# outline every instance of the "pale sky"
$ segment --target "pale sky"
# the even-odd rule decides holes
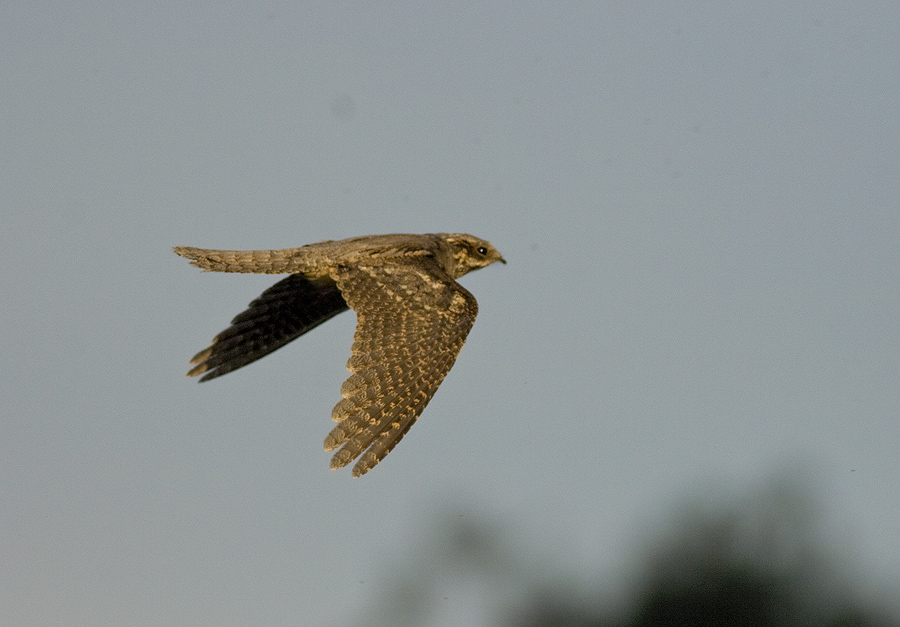
[[[484,510],[509,522],[511,538],[540,552],[559,570],[603,578],[620,571],[639,535],[679,500],[705,487],[726,492],[795,468],[814,479],[833,541],[873,580],[900,582],[900,73],[897,62],[900,4],[815,2],[714,3],[252,3],[8,3],[0,12],[0,289],[0,399],[0,625],[347,625],[364,614],[403,555],[410,555],[436,507]],[[508,260],[460,280],[479,300],[480,315],[459,360],[418,423],[387,459],[361,480],[330,470],[323,447],[352,341],[354,314],[346,313],[254,365],[201,385],[184,377],[189,359],[277,277],[204,274],[170,252],[173,244],[215,248],[281,248],[375,232],[470,232],[491,241]]]

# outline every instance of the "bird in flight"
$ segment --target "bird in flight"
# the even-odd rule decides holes
[[[357,314],[357,325],[347,369],[352,375],[341,385],[341,399],[332,410],[332,418],[337,424],[324,441],[325,451],[337,450],[330,463],[331,470],[342,468],[358,458],[351,474],[357,478],[370,470],[396,446],[420,415],[455,362],[478,312],[477,300],[455,280],[469,272],[505,260],[489,242],[464,233],[370,235],[279,250],[232,251],[176,246],[173,251],[205,271],[277,274],[290,274],[260,295],[199,353],[191,359],[190,377],[202,375],[201,381],[218,377],[261,358],[351,307]]]

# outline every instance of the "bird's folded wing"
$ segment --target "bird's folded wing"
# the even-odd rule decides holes
[[[334,275],[347,303],[357,314],[357,328],[347,369],[352,373],[341,387],[343,399],[335,406],[332,416],[338,424],[325,440],[325,448],[330,451],[340,447],[331,462],[331,469],[341,468],[361,455],[353,470],[353,476],[360,476],[372,468],[395,447],[419,416],[456,360],[477,315],[477,304],[474,297],[444,272],[433,259],[420,258],[408,264],[364,265],[337,269]]]
[[[210,346],[193,357],[190,364],[196,364],[187,376],[203,375],[201,381],[218,377],[250,363],[281,347],[348,308],[335,282],[329,278],[310,279],[301,274],[292,274],[275,284],[250,303],[248,309],[236,316],[229,327],[214,338]]]

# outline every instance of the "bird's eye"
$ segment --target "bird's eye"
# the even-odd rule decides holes
[[[479,247],[476,249],[479,254],[482,255],[487,255],[487,251],[488,252],[486,247],[482,246],[483,247]]]

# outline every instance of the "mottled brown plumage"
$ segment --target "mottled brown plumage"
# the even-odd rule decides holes
[[[216,377],[259,359],[350,307],[357,313],[357,326],[347,367],[351,374],[341,387],[342,400],[333,408],[332,419],[338,423],[325,440],[325,451],[337,449],[330,466],[336,470],[359,458],[353,469],[354,478],[370,470],[395,447],[419,416],[454,363],[479,311],[474,297],[454,280],[469,272],[504,259],[488,242],[467,234],[394,234],[358,237],[281,250],[225,251],[176,246],[175,252],[206,271],[290,274],[257,297],[210,346],[193,357],[188,377],[202,375],[201,382]]]

